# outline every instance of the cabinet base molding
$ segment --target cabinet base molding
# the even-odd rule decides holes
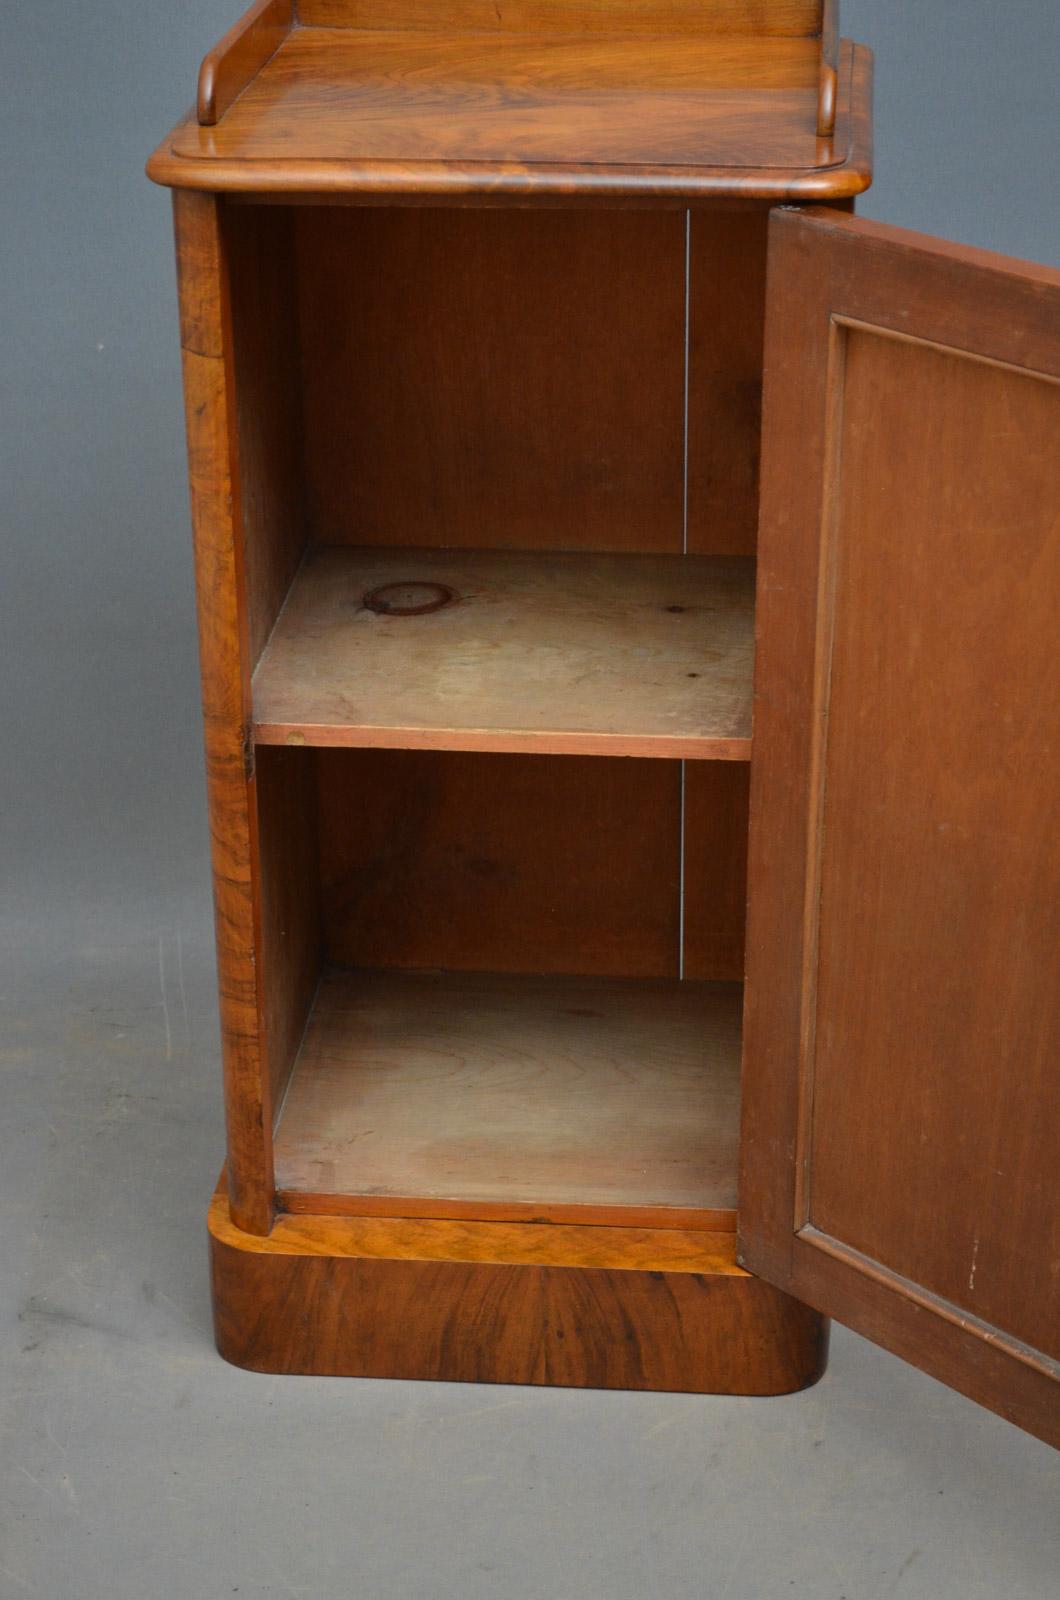
[[[259,1372],[759,1395],[790,1393],[815,1382],[825,1368],[828,1323],[813,1311],[736,1266],[734,1234],[685,1230],[369,1217],[280,1216],[267,1238],[244,1233],[232,1224],[225,1189],[220,1187],[210,1208],[209,1225],[215,1330],[218,1350],[231,1363]]]

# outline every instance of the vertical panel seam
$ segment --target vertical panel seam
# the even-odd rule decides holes
[[[685,210],[683,390],[682,489],[682,554],[687,555],[689,518],[689,422],[690,400],[690,290],[691,268],[691,209]],[[679,884],[679,913],[678,978],[683,981],[685,975],[686,851],[686,762],[682,759],[680,766]]]

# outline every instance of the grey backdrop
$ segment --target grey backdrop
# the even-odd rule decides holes
[[[168,200],[141,177],[145,155],[191,100],[199,57],[240,10],[240,0],[15,0],[6,11],[2,57],[3,190],[0,291],[3,527],[0,700],[0,1060],[4,1139],[0,1324],[3,1334],[0,1598],[147,1600],[367,1595],[405,1600],[643,1600],[901,1597],[1036,1600],[1056,1594],[1060,1557],[1059,1457],[852,1336],[837,1332],[830,1375],[806,1396],[775,1402],[255,1379],[224,1367],[210,1352],[201,1213],[220,1161],[218,1073],[193,613]],[[1060,10],[1054,1],[843,0],[843,30],[877,49],[877,183],[862,213],[1045,260],[1057,249],[1056,104]]]

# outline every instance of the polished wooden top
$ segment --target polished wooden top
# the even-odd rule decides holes
[[[628,30],[444,32],[423,27],[278,27],[275,5],[257,7],[256,33],[212,54],[204,68],[198,116],[183,121],[150,161],[148,171],[161,184],[218,191],[342,193],[397,200],[419,196],[508,198],[519,197],[799,200],[844,198],[867,188],[871,175],[871,55],[847,42],[839,50],[834,134],[819,135],[823,41],[816,35],[713,31],[637,34]],[[242,90],[233,60],[247,62]]]

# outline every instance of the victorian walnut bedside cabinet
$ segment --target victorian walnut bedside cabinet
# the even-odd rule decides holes
[[[175,201],[227,1104],[227,1166],[209,1215],[218,1348],[230,1361],[264,1371],[774,1394],[815,1380],[831,1314],[1043,1438],[1060,1443],[1058,560],[1060,274],[854,219],[852,198],[870,183],[871,56],[840,37],[831,0],[261,0],[204,61],[197,105],[148,165]]]

